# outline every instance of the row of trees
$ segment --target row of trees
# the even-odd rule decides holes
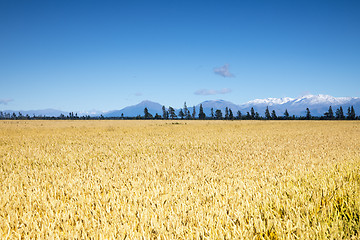
[[[313,119],[324,120],[354,120],[359,118],[356,116],[355,111],[353,106],[349,107],[345,116],[343,109],[341,106],[335,111],[335,116],[331,106],[330,106],[327,112],[325,112],[323,116],[312,116],[309,108],[306,108],[306,115],[304,116],[297,117],[293,114],[291,117],[287,109],[286,109],[282,116],[278,116],[275,110],[270,111],[268,106],[265,111],[264,117],[254,110],[252,106],[251,110],[244,115],[239,111],[236,112],[236,117],[230,108],[226,107],[224,115],[220,109],[215,109],[211,108],[210,116],[208,116],[204,113],[202,104],[200,104],[198,116],[194,105],[193,109],[191,113],[188,108],[185,101],[184,106],[185,107],[180,109],[178,115],[175,113],[175,109],[170,106],[166,111],[165,105],[161,108],[163,112],[161,116],[156,113],[155,118],[150,114],[147,108],[144,109],[144,119],[151,119],[153,118],[158,119],[196,119],[196,118],[201,120],[206,119],[214,119],[219,120],[223,119],[228,120],[235,120],[233,119],[242,120],[288,120],[303,119],[309,120]]]
[[[342,107],[340,107],[334,111],[330,105],[329,110],[320,117],[312,116],[309,108],[306,108],[306,115],[298,117],[294,115],[290,116],[289,112],[286,109],[282,116],[278,116],[275,110],[270,111],[268,107],[265,109],[264,117],[262,116],[252,108],[250,111],[243,115],[240,111],[236,111],[236,116],[230,108],[226,107],[224,115],[220,109],[211,109],[210,116],[205,115],[202,104],[200,104],[198,115],[194,106],[191,112],[185,101],[183,109],[182,107],[177,114],[174,108],[170,106],[167,110],[165,106],[162,107],[162,116],[157,113],[153,116],[146,107],[144,110],[144,115],[135,117],[125,117],[122,113],[121,117],[113,117],[109,118],[102,115],[98,117],[83,116],[79,116],[75,113],[71,112],[66,116],[62,114],[58,117],[36,116],[23,115],[20,111],[18,114],[14,113],[5,113],[0,111],[0,119],[73,119],[84,119],[82,120],[91,119],[189,119],[198,119],[202,120],[206,119],[223,120],[221,119],[230,120],[296,120],[294,119],[307,120],[315,119],[318,120],[353,120],[360,119],[360,116],[356,116],[353,105],[347,109],[346,117]]]

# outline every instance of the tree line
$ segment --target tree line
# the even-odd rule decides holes
[[[235,115],[231,108],[226,107],[224,114],[221,109],[217,109],[211,108],[209,117],[204,112],[202,104],[200,104],[199,108],[199,112],[197,115],[195,105],[193,108],[191,113],[187,106],[185,101],[184,107],[180,109],[178,115],[175,112],[174,108],[170,107],[166,110],[165,106],[162,107],[162,116],[156,114],[154,118],[149,112],[147,108],[144,109],[144,114],[143,118],[148,119],[188,119],[186,120],[194,119],[198,119],[202,120],[206,119],[223,120],[355,120],[360,119],[360,116],[356,116],[355,111],[353,106],[349,107],[345,116],[343,109],[341,106],[334,113],[331,106],[329,107],[328,111],[323,114],[323,116],[312,116],[309,108],[306,108],[306,112],[305,116],[300,116],[290,115],[287,109],[285,111],[282,116],[278,116],[275,110],[270,111],[268,106],[265,111],[264,116],[262,116],[252,107],[250,111],[245,114],[241,113],[241,111],[237,111]]]
[[[195,106],[189,109],[185,101],[184,107],[179,110],[177,115],[175,109],[170,106],[166,110],[166,106],[162,106],[162,116],[157,113],[153,116],[145,106],[144,111],[144,115],[139,115],[135,117],[127,117],[122,114],[120,117],[105,117],[102,115],[96,117],[88,115],[84,116],[80,116],[76,113],[71,112],[67,115],[62,114],[58,117],[40,116],[35,116],[23,115],[20,111],[18,114],[14,113],[8,113],[0,111],[0,119],[27,120],[39,119],[50,120],[78,120],[117,119],[179,119],[192,120],[196,119],[203,120],[207,119],[208,120],[359,120],[360,116],[357,117],[353,106],[348,107],[346,114],[341,106],[334,111],[330,105],[329,109],[321,116],[312,116],[309,108],[306,108],[306,112],[305,116],[300,116],[290,115],[287,109],[285,111],[281,116],[277,114],[275,110],[270,111],[268,107],[266,109],[263,117],[252,107],[250,111],[244,114],[240,111],[237,111],[235,115],[231,109],[226,106],[224,114],[221,109],[217,109],[211,108],[210,115],[207,116],[204,112],[202,104],[200,104],[198,113],[197,114]]]

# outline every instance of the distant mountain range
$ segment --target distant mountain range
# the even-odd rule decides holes
[[[228,101],[222,100],[217,100],[205,101],[195,106],[197,115],[199,111],[200,104],[202,104],[205,114],[209,117],[212,107],[214,111],[219,108],[224,113],[226,107],[230,108],[236,116],[237,111],[241,111],[242,115],[248,113],[252,107],[263,117],[265,110],[268,106],[270,111],[275,110],[278,116],[282,116],[286,109],[287,109],[290,115],[301,116],[305,116],[306,108],[309,108],[312,115],[315,116],[321,116],[332,106],[334,112],[342,105],[345,114],[349,106],[354,106],[357,116],[360,112],[360,97],[335,97],[319,94],[321,95],[308,95],[297,98],[277,98],[257,99],[238,105]],[[101,114],[105,117],[119,117],[122,115],[128,117],[144,116],[144,107],[148,108],[148,111],[153,115],[157,114],[162,115],[162,105],[158,103],[146,100],[135,105],[126,107],[122,109],[105,112],[78,113],[80,117],[83,115],[98,116]],[[45,109],[43,110],[19,111],[3,110],[3,112],[11,113],[15,112],[16,114],[20,112],[24,115],[28,114],[31,116],[35,115],[38,116],[58,116],[61,114],[67,115],[69,113],[53,109]],[[187,106],[191,113],[194,106]],[[181,109],[176,109],[177,114]]]
[[[195,106],[197,114],[199,111],[200,104],[202,104],[204,111],[208,117],[211,113],[211,107],[214,111],[219,108],[224,113],[226,107],[230,108],[233,112],[235,116],[238,110],[243,114],[245,114],[250,111],[252,107],[263,117],[265,110],[268,106],[270,111],[275,110],[280,117],[285,111],[287,109],[290,115],[301,116],[306,116],[306,108],[309,108],[313,116],[321,116],[332,106],[334,112],[342,105],[345,114],[348,107],[352,106],[360,113],[360,97],[335,97],[319,94],[321,95],[308,95],[297,98],[277,98],[257,99],[238,105],[228,101],[222,100],[217,100],[205,101]],[[144,108],[147,107],[150,113],[154,115],[157,113],[162,116],[162,106],[161,104],[149,101],[144,101],[136,105],[129,106],[120,110],[111,111],[103,115],[106,117],[114,117],[121,116],[122,112],[125,116],[134,117],[140,115],[144,115]],[[194,106],[187,106],[191,113]],[[180,109],[176,109],[177,114]]]
[[[139,115],[144,115],[144,108],[146,107],[150,113],[154,115],[157,113],[162,116],[162,106],[161,104],[146,100],[147,101],[143,101],[136,105],[126,107],[120,110],[118,110],[110,111],[104,114],[103,113],[104,117],[119,117],[123,114],[124,116],[131,117],[135,117]]]

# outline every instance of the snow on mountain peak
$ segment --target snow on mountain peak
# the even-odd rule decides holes
[[[270,105],[270,106],[274,104],[283,104],[288,102],[294,100],[293,98],[286,97],[284,98],[275,98],[257,99],[245,103],[249,105],[264,104]]]
[[[329,95],[319,94],[317,95],[306,95],[296,99],[294,102],[295,103],[299,103],[301,102],[312,105],[315,104],[320,104],[325,103],[331,105],[331,104],[338,105],[342,104],[356,98],[346,97],[334,97]]]

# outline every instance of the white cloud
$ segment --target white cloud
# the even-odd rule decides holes
[[[235,75],[233,75],[233,74],[229,72],[229,64],[225,64],[224,66],[220,67],[214,68],[214,73],[224,77],[235,77]]]
[[[6,105],[10,102],[14,100],[13,99],[0,99],[0,104],[2,104]]]
[[[228,88],[224,88],[219,90],[206,89],[202,89],[195,91],[194,95],[209,95],[226,94],[232,92],[232,90]]]

